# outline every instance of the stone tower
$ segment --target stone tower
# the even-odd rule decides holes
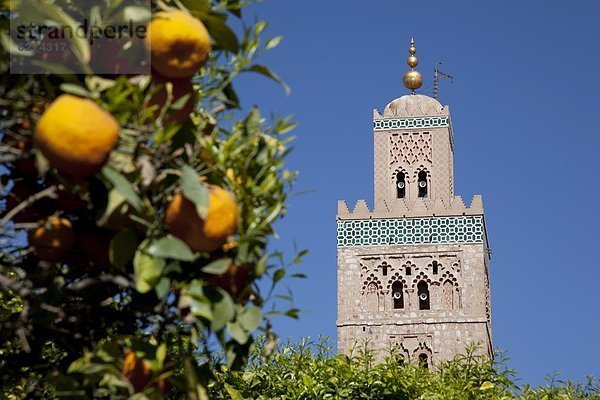
[[[469,206],[465,205],[462,198],[454,195],[453,157],[454,151],[453,132],[449,108],[430,97],[413,93],[422,84],[421,75],[413,69],[418,63],[412,41],[408,65],[412,68],[404,77],[405,86],[414,91],[390,102],[381,114],[374,109],[374,207],[370,210],[365,200],[359,200],[351,212],[344,201],[338,201],[337,229],[338,281],[338,350],[346,353],[355,342],[367,339],[376,350],[392,347],[407,360],[420,361],[429,366],[451,358],[471,343],[479,345],[480,352],[492,354],[488,245],[481,195],[474,196]]]

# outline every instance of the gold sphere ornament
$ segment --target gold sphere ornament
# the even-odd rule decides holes
[[[423,78],[421,73],[415,70],[411,70],[411,71],[406,72],[403,78],[403,82],[406,88],[407,88],[413,91],[420,88],[422,86],[423,82]]]
[[[416,67],[418,64],[418,58],[413,55],[411,55],[407,60],[407,65],[412,68]]]

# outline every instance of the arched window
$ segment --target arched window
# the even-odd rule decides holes
[[[397,197],[401,199],[405,198],[406,194],[406,187],[405,174],[402,172],[398,172],[397,175],[396,179]]]
[[[419,302],[419,309],[422,310],[429,310],[430,308],[430,296],[427,283],[424,281],[420,281],[417,286],[417,290]]]
[[[452,310],[454,307],[454,297],[453,299],[454,286],[450,280],[444,281],[443,288],[444,308],[447,310]]]
[[[429,368],[428,355],[425,353],[420,353],[418,357],[419,359],[419,365],[424,368],[427,369]]]
[[[403,309],[404,307],[404,300],[403,287],[402,282],[396,281],[392,284],[392,288],[393,306],[394,309]]]
[[[432,271],[434,275],[437,275],[438,273],[438,263],[437,261],[433,261],[432,264]]]
[[[420,171],[418,174],[418,180],[417,178],[418,186],[418,197],[421,198],[427,198],[429,193],[428,192],[428,187],[427,172],[425,171]]]
[[[370,282],[367,286],[365,295],[364,304],[366,311],[373,312],[377,312],[379,307],[379,300],[378,287],[375,282]]]

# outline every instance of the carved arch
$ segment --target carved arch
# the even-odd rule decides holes
[[[367,287],[372,283],[376,285],[378,293],[383,295],[383,286],[381,282],[378,277],[371,273],[365,280],[363,283],[362,290],[362,292],[363,296],[366,292]]]
[[[426,273],[422,271],[421,271],[412,279],[411,284],[412,289],[416,286],[418,282],[423,281],[427,282],[428,286],[434,284],[434,280],[433,282]]]
[[[420,342],[416,349],[413,352],[412,359],[419,363],[423,363],[425,357],[426,359],[426,363],[425,368],[431,369],[433,361],[432,359],[433,353],[427,344],[423,342]]]

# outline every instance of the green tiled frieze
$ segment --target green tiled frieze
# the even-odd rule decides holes
[[[466,243],[482,243],[484,239],[484,227],[483,216],[458,216],[452,217],[405,218],[387,219],[337,220],[337,247],[358,246],[417,244],[443,244]]]
[[[374,120],[374,130],[389,130],[411,128],[449,127],[449,117],[422,117],[420,118],[387,119]]]

